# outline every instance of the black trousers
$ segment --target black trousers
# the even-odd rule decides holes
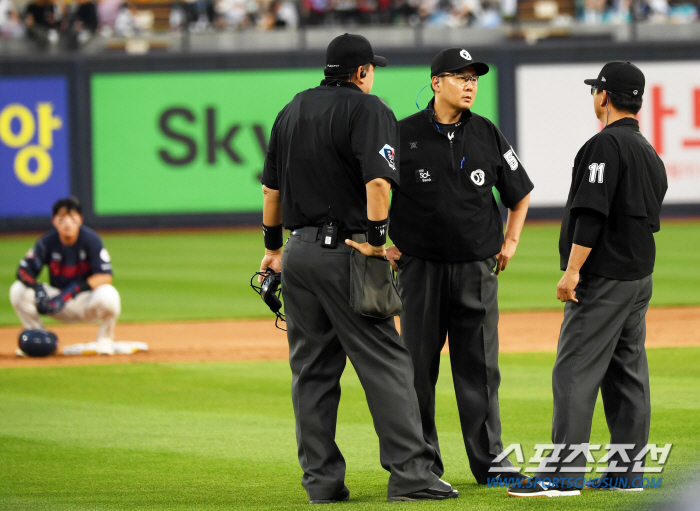
[[[363,386],[379,440],[381,466],[390,472],[387,496],[397,496],[428,488],[437,482],[438,477],[429,470],[434,461],[434,450],[423,439],[419,409],[413,385],[413,373],[410,355],[402,343],[396,330],[393,318],[380,320],[357,315],[350,307],[350,248],[340,241],[336,249],[322,248],[319,242],[303,241],[299,236],[290,236],[283,255],[282,283],[292,374],[292,397],[295,416],[299,461],[303,470],[302,484],[312,500],[331,498],[344,489],[345,461],[335,441],[337,412],[341,391],[339,382],[348,357],[353,365]]]
[[[629,463],[619,454],[609,459],[609,466],[614,460],[616,467],[604,475],[619,479],[629,479],[630,484],[636,477],[643,477],[643,473],[633,473],[634,459],[647,444],[650,424],[650,399],[648,366],[644,344],[646,336],[645,316],[652,293],[652,276],[634,281],[620,281],[594,276],[583,276],[575,290],[579,303],[567,302],[560,334],[556,360],[552,376],[552,383],[554,403],[552,433],[553,444],[589,444],[593,413],[599,389],[602,395],[606,419],[610,433],[610,444],[627,444],[633,446],[626,451]],[[585,472],[586,456],[581,452],[571,462],[562,463],[576,452],[567,448],[560,453],[560,463],[548,463],[556,472],[538,472],[537,477],[561,477],[580,489],[584,478],[600,476],[604,474]],[[594,459],[599,459],[606,452],[602,449]]]
[[[495,466],[492,461],[502,452],[501,431],[498,397],[500,374],[498,367],[498,327],[497,279],[492,269],[495,265],[495,256],[483,261],[463,263],[444,263],[429,261],[403,254],[399,261],[398,287],[405,308],[401,316],[401,337],[412,356],[415,374],[414,383],[419,402],[424,438],[437,452],[433,471],[441,476],[445,469],[441,458],[435,421],[435,387],[438,377],[441,351],[449,334],[450,359],[456,397],[464,442],[472,471],[478,483],[485,484],[488,478],[497,476],[497,471],[488,472],[490,468],[513,467],[507,458]]]

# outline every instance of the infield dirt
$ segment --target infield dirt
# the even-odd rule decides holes
[[[283,360],[288,358],[288,348],[285,333],[275,328],[273,319],[268,320],[154,323],[138,324],[117,324],[116,340],[140,341],[148,343],[149,351],[128,355],[106,356],[69,356],[57,355],[45,358],[21,358],[14,355],[20,327],[0,327],[0,367],[156,362],[191,362],[257,360]],[[559,330],[563,316],[562,310],[541,312],[501,312],[499,328],[500,352],[556,351]],[[700,346],[700,307],[681,308],[651,308],[647,314],[647,348]],[[61,347],[72,344],[92,342],[96,333],[96,325],[53,325],[49,328],[58,335]],[[444,352],[449,352],[446,344]]]

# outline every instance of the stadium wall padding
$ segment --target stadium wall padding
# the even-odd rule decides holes
[[[278,53],[153,53],[141,56],[66,54],[26,57],[0,55],[0,232],[39,230],[49,227],[50,203],[68,190],[83,202],[85,222],[98,229],[136,229],[260,224],[261,194],[255,178],[262,169],[263,154],[276,113],[297,92],[320,81],[325,58],[323,51],[282,51]],[[518,41],[498,46],[466,46],[476,59],[488,62],[495,71],[481,80],[475,110],[496,122],[522,158],[535,183],[536,189],[561,194],[561,184],[549,187],[553,170],[542,171],[553,143],[567,176],[577,148],[586,140],[579,127],[585,123],[594,134],[596,125],[572,106],[589,95],[585,84],[557,91],[557,68],[595,70],[608,60],[627,60],[639,63],[648,76],[658,70],[700,66],[695,43],[613,44],[608,41],[543,41],[531,47]],[[440,47],[376,51],[389,59],[390,67],[377,71],[374,93],[386,100],[399,118],[424,108],[431,96],[429,85],[429,63]],[[689,157],[672,167],[692,179],[690,187],[700,183],[700,167],[682,167],[696,152],[700,156],[700,103],[700,78],[691,78],[681,94],[698,94],[675,108],[671,89],[661,109],[667,116],[674,109],[688,126],[683,137]],[[700,194],[687,193],[687,182],[679,181],[686,189],[680,200],[670,200],[663,210],[666,216],[700,215]],[[528,218],[559,219],[564,200],[535,195]],[[652,79],[644,98],[648,103],[655,83]],[[51,161],[51,173],[47,178],[47,154]],[[202,188],[200,181],[209,181],[209,188]]]

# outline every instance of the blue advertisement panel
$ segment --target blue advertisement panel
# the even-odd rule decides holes
[[[67,80],[63,77],[28,77],[16,78],[0,78],[0,218],[12,218],[50,216],[51,203],[70,194],[68,103],[67,99]]]

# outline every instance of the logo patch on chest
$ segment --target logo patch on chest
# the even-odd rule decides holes
[[[481,186],[484,184],[485,180],[485,174],[483,170],[479,169],[472,171],[470,178],[477,186]]]
[[[420,169],[415,172],[416,179],[416,183],[423,183],[436,182],[436,177],[433,172],[426,169]]]

